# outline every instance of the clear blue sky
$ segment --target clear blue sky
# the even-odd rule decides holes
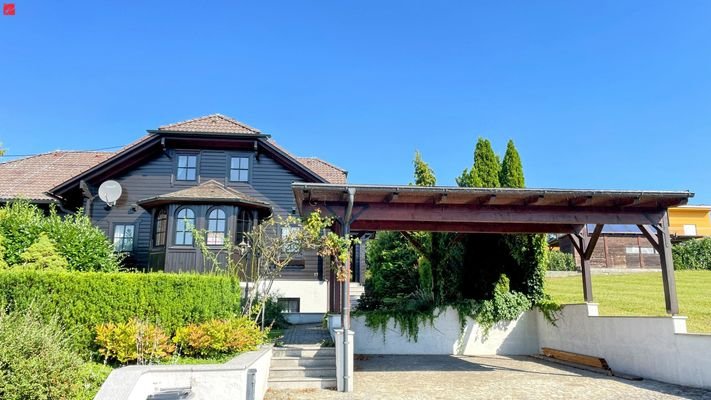
[[[693,203],[711,203],[711,1],[695,1],[422,2],[418,1],[150,2],[48,1],[17,0],[15,17],[0,16],[0,140],[12,155],[63,149],[95,149],[127,143],[160,125],[215,112],[226,114],[263,130],[296,154],[322,157],[349,170],[351,183],[408,183],[411,179],[413,154],[418,148],[434,169],[440,184],[451,185],[463,168],[471,166],[474,143],[479,135],[490,139],[500,154],[511,137],[522,155],[528,187],[660,189],[688,189],[698,193]]]

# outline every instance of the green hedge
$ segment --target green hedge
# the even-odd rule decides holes
[[[78,350],[94,349],[93,343],[96,325],[107,322],[125,322],[134,317],[157,324],[172,333],[178,327],[211,319],[232,316],[240,311],[240,289],[238,280],[223,276],[190,274],[70,272],[19,270],[0,271],[0,306],[5,304],[11,309],[24,309],[33,304],[48,321],[54,314],[68,331],[72,333],[72,342]]]
[[[707,270],[711,270],[711,238],[707,237],[708,238],[695,239],[686,241],[673,246],[672,252],[675,269]]]

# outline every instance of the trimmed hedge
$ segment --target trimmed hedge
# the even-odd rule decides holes
[[[135,317],[158,325],[172,333],[179,327],[216,318],[228,318],[240,312],[240,289],[238,280],[225,276],[192,274],[134,273],[115,273],[17,270],[11,269],[0,271],[0,306],[5,304],[12,309],[24,310],[33,304],[40,312],[42,317],[48,320],[56,315],[60,322],[72,335],[72,343],[79,350],[94,350],[95,326],[109,322],[123,323]]]
[[[704,238],[690,240],[674,245],[672,251],[675,269],[680,270],[686,269],[695,270],[711,270],[711,238],[708,237]]]

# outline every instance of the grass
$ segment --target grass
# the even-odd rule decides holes
[[[594,301],[599,304],[600,315],[612,316],[625,315],[654,316],[662,316],[666,315],[661,273],[657,272],[617,275],[592,275],[592,286]],[[675,271],[676,282],[680,311],[680,315],[688,316],[687,327],[689,332],[700,333],[711,333],[711,271]],[[580,276],[572,277],[551,277],[546,279],[546,290],[558,303],[583,303],[582,284]]]
[[[78,400],[90,400],[94,398],[101,386],[113,369],[111,366],[108,366],[101,363],[93,362],[88,362],[83,365],[81,370],[82,384],[82,390],[77,397]]]

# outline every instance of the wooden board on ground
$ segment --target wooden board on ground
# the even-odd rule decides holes
[[[543,347],[542,351],[545,356],[564,361],[588,366],[601,369],[610,370],[609,366],[604,358],[597,357],[575,353],[554,349]]]

